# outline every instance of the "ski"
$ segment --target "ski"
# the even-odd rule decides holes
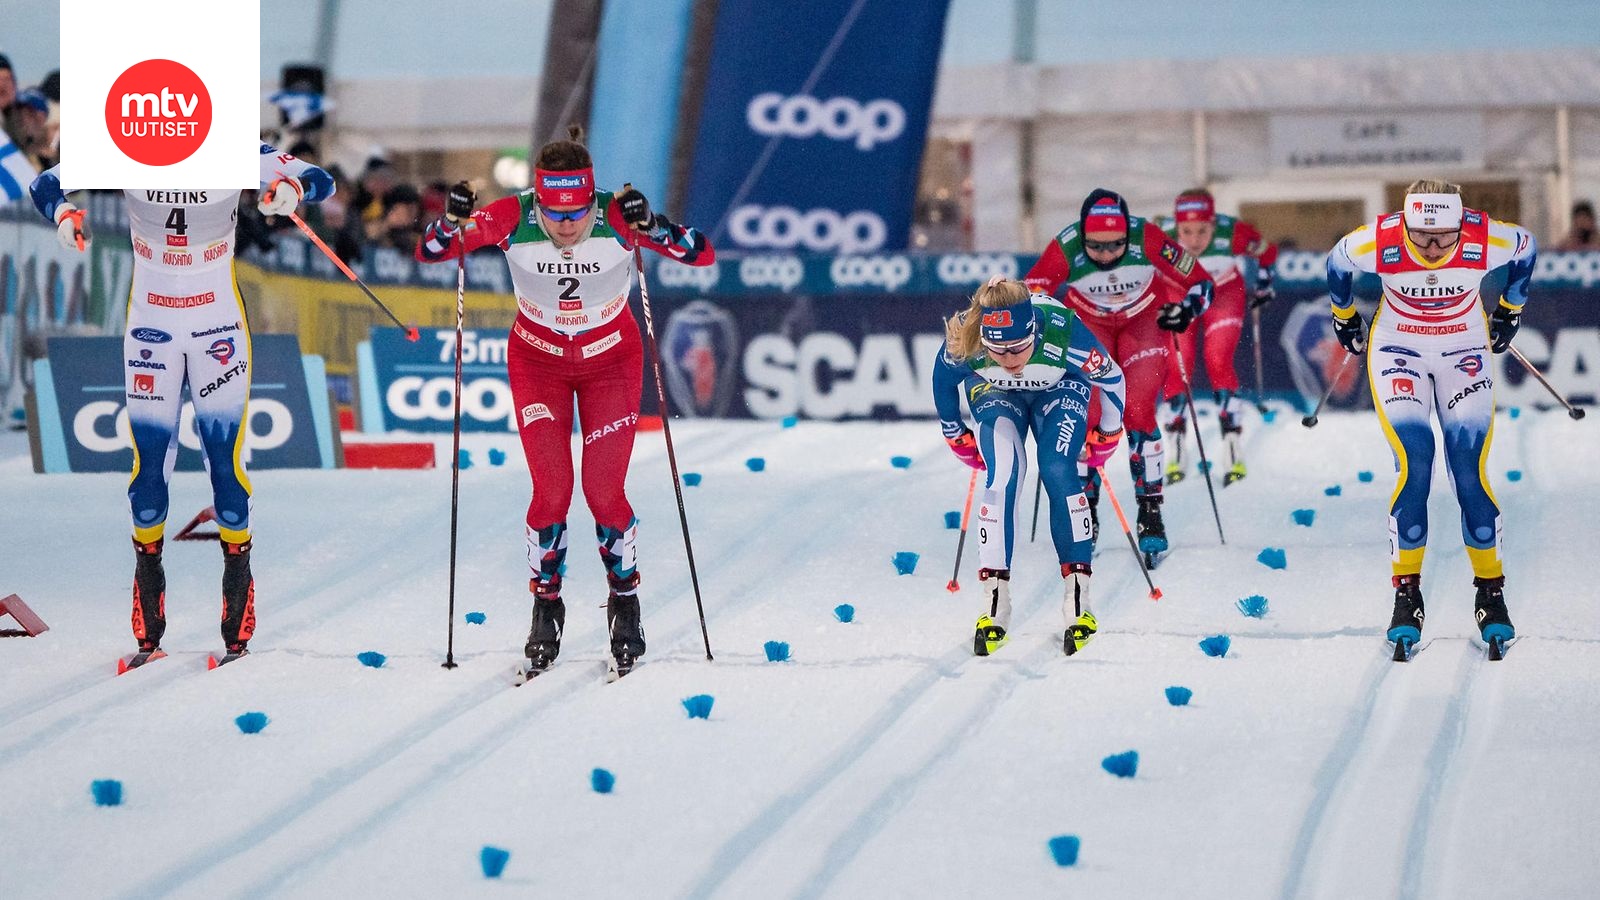
[[[512,686],[522,686],[550,669],[548,661],[544,666],[535,666],[532,661],[525,659],[514,670],[512,677]]]
[[[637,660],[629,655],[619,658],[613,657],[607,664],[606,683],[614,683],[630,673],[637,667]]]
[[[118,658],[117,672],[118,676],[156,660],[166,658],[166,653],[158,648],[150,651],[143,651],[135,653],[130,656]]]
[[[1506,649],[1509,647],[1509,642],[1502,637],[1497,636],[1487,641],[1487,659],[1490,661],[1501,661],[1504,657]]]
[[[1390,642],[1393,646],[1392,660],[1396,662],[1407,662],[1415,658],[1425,648],[1417,637],[1403,636],[1398,639]]]
[[[207,660],[207,667],[208,671],[238,660],[248,654],[249,650],[241,650],[237,653],[229,652],[225,652],[221,655],[213,654],[208,655]]]

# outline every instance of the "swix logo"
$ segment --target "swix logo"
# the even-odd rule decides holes
[[[212,102],[206,86],[194,71],[174,60],[152,59],[137,63],[127,69],[114,81],[105,101],[106,126],[114,144],[131,159],[146,166],[169,166],[189,158],[204,142],[212,125]]]

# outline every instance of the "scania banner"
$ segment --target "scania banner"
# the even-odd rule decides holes
[[[947,6],[943,0],[908,4],[877,0],[817,0],[806,3],[719,3],[710,66],[700,104],[684,220],[710,234],[715,245],[727,248],[860,254],[906,247]],[[695,127],[693,117],[679,127]]]

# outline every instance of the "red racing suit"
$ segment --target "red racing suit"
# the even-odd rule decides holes
[[[1226,420],[1231,422],[1236,416],[1239,381],[1234,362],[1248,304],[1243,264],[1246,258],[1254,258],[1260,270],[1270,271],[1277,257],[1277,245],[1268,242],[1252,224],[1221,213],[1215,215],[1213,239],[1196,257],[1215,284],[1212,306],[1199,319],[1198,328],[1191,328],[1178,335],[1178,343],[1192,384],[1200,368],[1195,365],[1197,330],[1204,333],[1204,366],[1209,382]],[[1175,364],[1168,367],[1163,397],[1174,402],[1182,395],[1184,384],[1179,367]],[[1180,297],[1183,290],[1173,287],[1173,299]]]
[[[1086,256],[1077,222],[1060,231],[1024,279],[1030,290],[1053,294],[1066,284],[1065,300],[1112,354],[1126,378],[1126,404],[1124,412],[1136,496],[1160,496],[1163,476],[1163,452],[1156,412],[1172,337],[1157,326],[1163,279],[1170,280],[1197,297],[1195,315],[1203,314],[1209,301],[1210,280],[1205,270],[1155,224],[1133,215],[1128,218],[1129,245],[1119,262],[1103,269]],[[1091,404],[1090,427],[1096,427],[1098,404]]]
[[[714,250],[700,233],[657,216],[655,229],[645,234],[628,226],[612,193],[596,192],[589,232],[569,247],[558,247],[547,232],[535,193],[531,190],[487,204],[456,232],[436,221],[426,229],[414,255],[421,262],[440,262],[492,244],[505,253],[519,307],[508,344],[508,378],[518,414],[519,433],[534,486],[525,522],[531,578],[549,593],[558,591],[567,549],[567,518],[574,486],[572,450],[574,399],[582,435],[582,478],[584,497],[595,519],[599,550],[613,588],[629,594],[637,584],[635,544],[638,523],[624,490],[640,407],[643,365],[641,334],[627,303],[633,279],[635,246],[646,247],[687,265],[704,266],[714,261]]]

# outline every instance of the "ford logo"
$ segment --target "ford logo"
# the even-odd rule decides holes
[[[136,340],[143,342],[156,344],[170,342],[173,338],[167,333],[157,329],[146,327],[138,327],[131,330],[130,334]]]

